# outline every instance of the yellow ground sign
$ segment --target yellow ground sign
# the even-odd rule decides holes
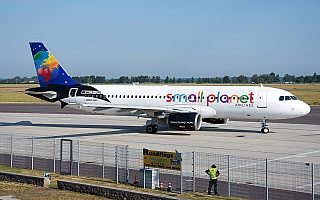
[[[143,149],[143,153],[144,165],[145,168],[151,167],[149,168],[159,168],[172,170],[176,170],[180,171],[181,169],[181,163],[182,159],[181,158],[181,154],[177,152],[168,152],[151,150],[147,149]]]

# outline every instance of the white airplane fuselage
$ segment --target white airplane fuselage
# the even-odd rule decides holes
[[[98,113],[109,115],[135,115],[132,109],[127,110],[124,108],[145,107],[157,107],[172,108],[176,109],[189,107],[200,114],[203,119],[208,118],[250,119],[284,119],[300,117],[310,112],[310,106],[301,101],[293,99],[294,95],[287,91],[275,88],[254,86],[148,86],[132,85],[128,86],[122,85],[111,86],[95,85],[91,85],[99,91],[94,94],[88,94],[84,96],[74,96],[63,99],[71,108],[84,110],[89,112]],[[107,102],[96,97],[96,95],[105,95],[111,103]],[[102,108],[98,109],[95,106],[107,105],[105,109]],[[114,105],[117,107],[109,108],[110,105]],[[283,95],[284,100],[278,100]],[[285,100],[285,97],[290,97],[290,100]]]

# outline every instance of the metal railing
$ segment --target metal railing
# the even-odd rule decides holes
[[[176,171],[159,169],[159,180],[156,184],[156,188],[162,186],[166,189],[170,183],[174,192],[201,192],[206,193],[208,185],[208,176],[205,172],[214,162],[221,174],[219,177],[219,193],[224,196],[229,196],[250,199],[313,199],[320,198],[320,165],[311,163],[301,163],[278,160],[273,160],[198,152],[192,152],[182,152],[182,171]],[[147,180],[143,179],[145,175],[141,169],[143,169],[143,154],[142,149],[133,149],[128,146],[103,143],[98,143],[78,141],[73,141],[69,143],[63,142],[57,138],[49,138],[35,137],[7,134],[0,134],[0,165],[14,167],[48,171],[59,173],[67,171],[74,176],[81,176],[94,177],[113,180],[117,183],[128,183],[132,184],[136,181],[147,183]]]

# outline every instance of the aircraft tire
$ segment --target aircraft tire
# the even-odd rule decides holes
[[[265,127],[261,129],[261,133],[269,133],[269,128]]]
[[[158,129],[158,126],[156,125],[147,125],[146,128],[146,132],[149,133],[156,133]]]

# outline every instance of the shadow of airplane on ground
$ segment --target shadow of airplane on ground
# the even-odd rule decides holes
[[[90,136],[108,135],[123,134],[128,134],[135,133],[151,135],[145,132],[144,127],[146,126],[122,125],[110,125],[88,124],[59,124],[49,123],[51,124],[46,123],[36,124],[29,121],[18,121],[20,122],[12,123],[4,122],[0,122],[0,126],[31,126],[36,127],[69,128],[75,128],[98,129],[116,129],[114,130],[98,132],[84,133],[79,133],[63,135],[47,136],[39,137],[35,137],[35,139],[63,138],[81,137]],[[217,131],[221,132],[234,133],[257,133],[262,134],[256,130],[249,130],[231,129],[215,127],[206,127],[202,126],[200,131],[213,132],[217,132]],[[163,125],[159,125],[160,132],[155,133],[151,133],[153,135],[161,135],[184,136],[188,136],[192,134],[189,132],[185,132],[174,130],[167,126]]]
[[[35,137],[35,139],[39,139],[60,138],[82,137],[89,136],[109,135],[122,134],[129,134],[134,133],[145,134],[149,135],[151,133],[146,133],[144,127],[146,126],[120,125],[101,125],[95,124],[97,125],[89,124],[56,124],[52,123],[48,124],[44,123],[38,124],[33,123],[30,121],[18,121],[20,122],[12,123],[4,122],[0,122],[0,127],[3,126],[25,126],[40,127],[63,128],[74,128],[97,129],[117,129],[115,130],[105,131],[101,132],[83,133],[51,136]],[[176,132],[161,132],[153,133],[153,135],[179,135],[183,136],[183,135],[187,136],[192,134],[189,133],[176,131],[166,126],[162,125],[158,125],[161,129],[161,131],[174,131]]]

